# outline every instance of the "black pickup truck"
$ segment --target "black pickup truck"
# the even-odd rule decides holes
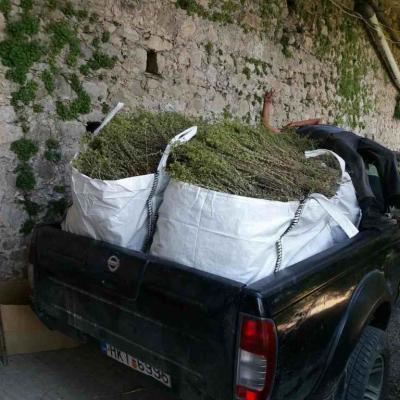
[[[93,339],[111,357],[148,376],[149,381],[184,400],[302,400],[307,399],[380,400],[384,398],[388,361],[385,343],[385,332],[394,302],[398,296],[400,276],[400,230],[395,226],[381,232],[373,230],[361,232],[354,238],[248,286],[161,259],[65,232],[55,226],[42,226],[35,230],[31,251],[33,286],[33,306],[39,317],[50,327],[79,338]]]

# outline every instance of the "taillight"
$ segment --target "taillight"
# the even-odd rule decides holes
[[[276,371],[276,365],[277,341],[275,325],[271,320],[254,319],[247,317],[243,317],[241,327],[241,334],[238,355],[236,390],[236,398],[239,400],[268,400],[271,394]]]

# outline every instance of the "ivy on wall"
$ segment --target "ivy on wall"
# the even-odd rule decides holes
[[[371,62],[364,62],[369,56],[370,45],[366,39],[366,35],[361,21],[353,17],[329,0],[299,0],[286,3],[289,10],[285,13],[286,2],[275,0],[259,0],[255,1],[241,0],[209,0],[206,7],[195,0],[176,0],[176,7],[185,10],[188,14],[224,24],[234,23],[242,27],[243,31],[254,33],[255,29],[241,20],[242,10],[249,10],[259,16],[261,22],[258,34],[272,33],[278,37],[282,52],[288,58],[292,57],[295,50],[290,44],[290,33],[284,29],[284,21],[288,13],[292,14],[296,22],[297,28],[297,33],[307,32],[312,34],[314,41],[314,55],[322,61],[336,65],[338,79],[335,83],[339,100],[335,100],[328,106],[335,106],[336,112],[333,123],[347,125],[353,128],[360,127],[365,127],[361,121],[362,116],[374,110],[371,98],[372,86],[367,81],[368,74],[375,72],[380,67],[377,59]],[[259,76],[267,75],[267,67],[262,60],[246,59],[243,64],[242,72],[249,80],[254,73]],[[345,0],[339,4],[345,3],[351,9],[352,1]],[[208,54],[213,50],[211,43],[206,45]],[[251,63],[256,68],[249,68]]]
[[[24,198],[20,202],[28,216],[21,229],[21,233],[28,235],[39,219],[50,220],[62,216],[67,205],[66,199],[52,200],[45,207],[35,203],[31,198],[37,184],[37,178],[33,167],[35,158],[40,153],[40,149],[44,147],[43,158],[55,165],[63,159],[59,142],[54,138],[50,138],[43,145],[29,138],[30,131],[29,116],[32,112],[37,113],[43,112],[43,107],[35,101],[41,84],[56,104],[56,114],[59,119],[65,121],[77,119],[79,115],[89,113],[92,108],[91,99],[81,83],[87,77],[93,76],[99,69],[113,69],[117,59],[107,55],[102,49],[102,45],[110,40],[110,32],[100,31],[97,14],[89,14],[87,10],[74,8],[70,1],[52,0],[36,2],[32,0],[21,0],[19,7],[15,9],[10,0],[0,0],[0,9],[6,20],[6,37],[0,44],[0,60],[4,66],[8,67],[6,78],[15,84],[16,88],[11,95],[11,100],[24,136],[11,144],[11,149],[17,156],[18,164],[15,170],[16,176],[16,186]],[[65,79],[75,94],[75,98],[69,101],[65,101],[54,96],[56,79]],[[92,57],[87,61],[82,60],[81,48],[83,33],[95,36],[92,41]],[[47,64],[46,68],[38,76],[31,72],[36,62]],[[65,193],[65,188],[59,185],[54,187],[54,192],[60,194]],[[102,108],[107,108],[105,102]]]
[[[344,8],[340,8],[330,0],[315,1],[305,0],[297,0],[296,5],[296,12],[305,24],[314,34],[314,54],[324,62],[336,65],[337,72],[336,91],[340,99],[333,102],[336,112],[334,122],[340,125],[344,124],[354,128],[359,127],[365,129],[365,125],[361,122],[361,117],[373,111],[373,102],[371,101],[372,83],[368,81],[369,75],[375,73],[379,67],[379,59],[370,60],[370,53],[371,45],[368,41],[362,21],[354,16]],[[352,7],[352,1],[345,0],[343,6],[347,6],[350,11]],[[340,40],[332,40],[337,38]],[[369,62],[365,62],[368,58]]]

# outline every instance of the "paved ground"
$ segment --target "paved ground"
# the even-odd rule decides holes
[[[389,329],[389,344],[391,351],[391,369],[389,385],[389,393],[388,400],[400,400],[400,305],[398,305],[396,311],[393,316]]]
[[[0,400],[171,400],[170,398],[153,390],[145,389],[145,379],[128,368],[112,360],[101,354],[98,348],[90,345],[86,345],[75,349],[16,356],[11,357],[7,367],[0,367]]]
[[[174,400],[169,397],[152,389],[146,388],[146,380],[138,374],[101,354],[97,348],[92,345],[86,345],[75,349],[11,357],[8,367],[0,367],[0,400],[7,400],[163,400]],[[400,307],[398,307],[392,321],[389,331],[389,339],[392,357],[392,361],[388,400],[400,400]]]

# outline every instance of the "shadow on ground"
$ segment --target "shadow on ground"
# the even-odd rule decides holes
[[[73,349],[25,355],[12,356],[9,361],[9,365],[5,367],[0,367],[0,400],[149,400],[174,400],[162,393],[148,388],[149,384],[147,378],[112,360],[103,355],[96,346],[86,345]]]

